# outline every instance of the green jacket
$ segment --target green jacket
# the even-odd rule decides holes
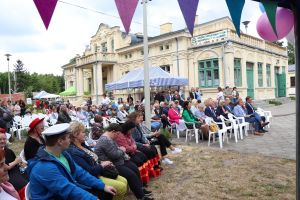
[[[186,109],[185,108],[182,114],[182,118],[183,118],[185,122],[195,122],[193,123],[198,122],[197,118],[190,112],[192,111],[189,111]]]

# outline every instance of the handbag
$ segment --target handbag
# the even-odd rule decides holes
[[[218,132],[219,128],[217,124],[213,123],[212,122],[209,126],[209,130],[212,132]]]
[[[107,167],[103,168],[102,176],[107,177],[105,178],[116,179],[118,177],[119,173],[117,169],[116,170],[115,166],[109,165],[110,166],[105,166]]]

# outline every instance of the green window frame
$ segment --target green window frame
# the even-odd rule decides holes
[[[282,74],[285,74],[286,67],[284,66],[282,66]]]
[[[272,65],[268,64],[266,66],[266,73],[267,87],[271,87],[271,66]]]
[[[257,68],[258,72],[257,70],[258,76],[258,87],[263,87],[263,63],[258,63],[258,70]]]
[[[199,77],[199,86],[202,87],[207,88],[219,86],[220,82],[219,69],[219,64],[218,59],[212,59],[208,60],[198,61]]]
[[[239,58],[234,58],[234,83],[236,87],[238,87],[242,86],[242,76],[241,63],[241,59]]]

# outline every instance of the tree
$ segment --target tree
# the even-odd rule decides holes
[[[16,63],[15,65],[14,63],[14,70],[16,78],[15,77],[14,83],[15,87],[15,92],[23,92],[29,86],[28,81],[30,77],[30,75],[25,68],[23,62],[21,60],[17,60]]]
[[[289,65],[294,64],[295,64],[295,49],[293,45],[289,43],[288,44],[287,48],[288,54],[288,63]]]

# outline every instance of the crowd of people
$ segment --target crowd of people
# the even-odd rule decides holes
[[[128,95],[127,101],[114,101],[104,95],[100,105],[94,105],[90,98],[83,106],[75,107],[70,102],[52,103],[44,103],[41,108],[40,104],[34,106],[33,110],[22,108],[19,112],[15,110],[17,103],[13,105],[2,98],[0,105],[0,189],[5,192],[0,192],[0,199],[24,199],[26,186],[32,199],[124,199],[128,186],[136,198],[146,200],[153,199],[151,191],[146,189],[151,176],[158,176],[163,169],[161,165],[171,165],[175,162],[169,158],[168,153],[177,154],[181,153],[182,149],[175,147],[170,140],[170,130],[174,127],[182,131],[193,125],[203,133],[203,139],[208,139],[210,126],[206,122],[206,118],[212,118],[216,123],[221,121],[220,115],[228,119],[229,112],[237,117],[243,117],[246,122],[255,124],[255,135],[261,136],[266,131],[263,127],[267,125],[265,118],[257,113],[253,107],[251,97],[246,97],[245,102],[240,98],[236,89],[218,88],[217,98],[209,98],[202,102],[202,95],[199,89],[192,88],[187,99],[180,91],[157,92],[153,98],[151,117],[151,129],[144,125],[145,116],[143,99],[135,102],[132,96]],[[28,126],[28,136],[24,145],[23,158],[18,156],[8,147],[7,133],[12,132],[14,115],[30,119]],[[39,117],[37,112],[38,108],[42,109],[43,117]]]

